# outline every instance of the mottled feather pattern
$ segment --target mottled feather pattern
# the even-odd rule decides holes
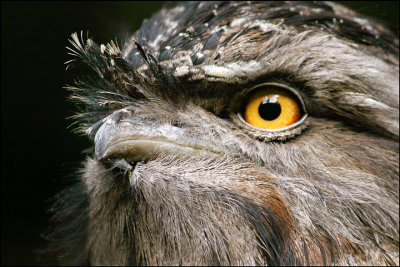
[[[141,29],[130,37],[121,50],[114,41],[107,45],[98,45],[89,38],[85,41],[76,34],[72,36],[70,53],[88,65],[95,73],[69,87],[71,98],[82,108],[77,115],[79,130],[94,139],[100,127],[126,131],[133,135],[159,139],[170,132],[169,140],[186,142],[209,149],[192,156],[167,155],[162,153],[152,160],[131,162],[126,157],[104,162],[94,155],[87,158],[76,185],[60,194],[56,205],[54,220],[59,224],[48,237],[54,241],[51,251],[58,251],[63,264],[125,265],[399,265],[399,120],[399,89],[398,38],[382,25],[334,3],[326,2],[189,2],[173,7],[166,7],[142,24]],[[267,133],[247,126],[237,118],[245,98],[253,86],[266,82],[279,83],[295,89],[303,100],[309,117],[298,127],[287,131]]]

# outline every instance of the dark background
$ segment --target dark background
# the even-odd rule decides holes
[[[67,93],[62,87],[73,82],[84,69],[79,67],[66,71],[63,63],[72,58],[67,53],[68,39],[71,33],[89,30],[89,34],[98,44],[105,43],[115,38],[120,39],[139,28],[143,20],[162,7],[163,2],[1,2],[1,265],[53,265],[56,259],[50,257],[38,258],[34,251],[44,246],[45,242],[40,238],[40,233],[48,226],[49,216],[46,211],[50,206],[49,199],[69,183],[69,179],[80,165],[85,156],[81,151],[91,145],[88,139],[74,134],[67,128],[73,121],[65,119],[75,113],[74,105],[66,101]],[[399,2],[340,2],[354,9],[361,13],[379,18],[398,31],[399,17]]]

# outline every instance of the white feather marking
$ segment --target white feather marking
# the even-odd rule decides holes
[[[395,110],[395,109],[383,103],[371,98],[368,96],[364,94],[357,93],[351,92],[345,92],[347,93],[343,93],[343,97],[342,99],[345,103],[356,106],[365,107],[370,107],[376,109],[391,109]]]
[[[225,67],[213,65],[205,65],[201,68],[204,70],[205,74],[211,76],[227,78],[229,77],[233,77],[235,74],[232,70]]]
[[[174,75],[177,77],[183,76],[188,74],[189,72],[189,67],[185,65],[183,66],[179,66],[181,67],[176,68]]]
[[[106,48],[104,44],[101,44],[100,46],[100,50],[103,55],[104,53]]]
[[[245,16],[244,18],[240,18],[233,20],[230,24],[231,27],[241,26],[244,22],[247,22],[247,18]]]

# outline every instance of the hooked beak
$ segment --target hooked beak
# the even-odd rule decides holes
[[[194,142],[190,142],[190,138],[185,138],[185,133],[183,129],[170,125],[152,126],[155,130],[148,126],[135,127],[135,123],[130,120],[120,121],[114,119],[111,117],[104,122],[95,135],[95,153],[97,160],[104,161],[108,161],[114,159],[124,159],[129,162],[148,161],[156,158],[160,155],[191,156],[204,152],[206,152],[218,155],[225,153],[203,144],[194,144]]]

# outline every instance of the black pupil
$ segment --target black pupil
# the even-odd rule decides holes
[[[259,115],[265,120],[271,121],[274,120],[279,117],[279,116],[281,112],[281,106],[277,100],[275,99],[268,98],[268,97],[263,100],[258,109]]]

